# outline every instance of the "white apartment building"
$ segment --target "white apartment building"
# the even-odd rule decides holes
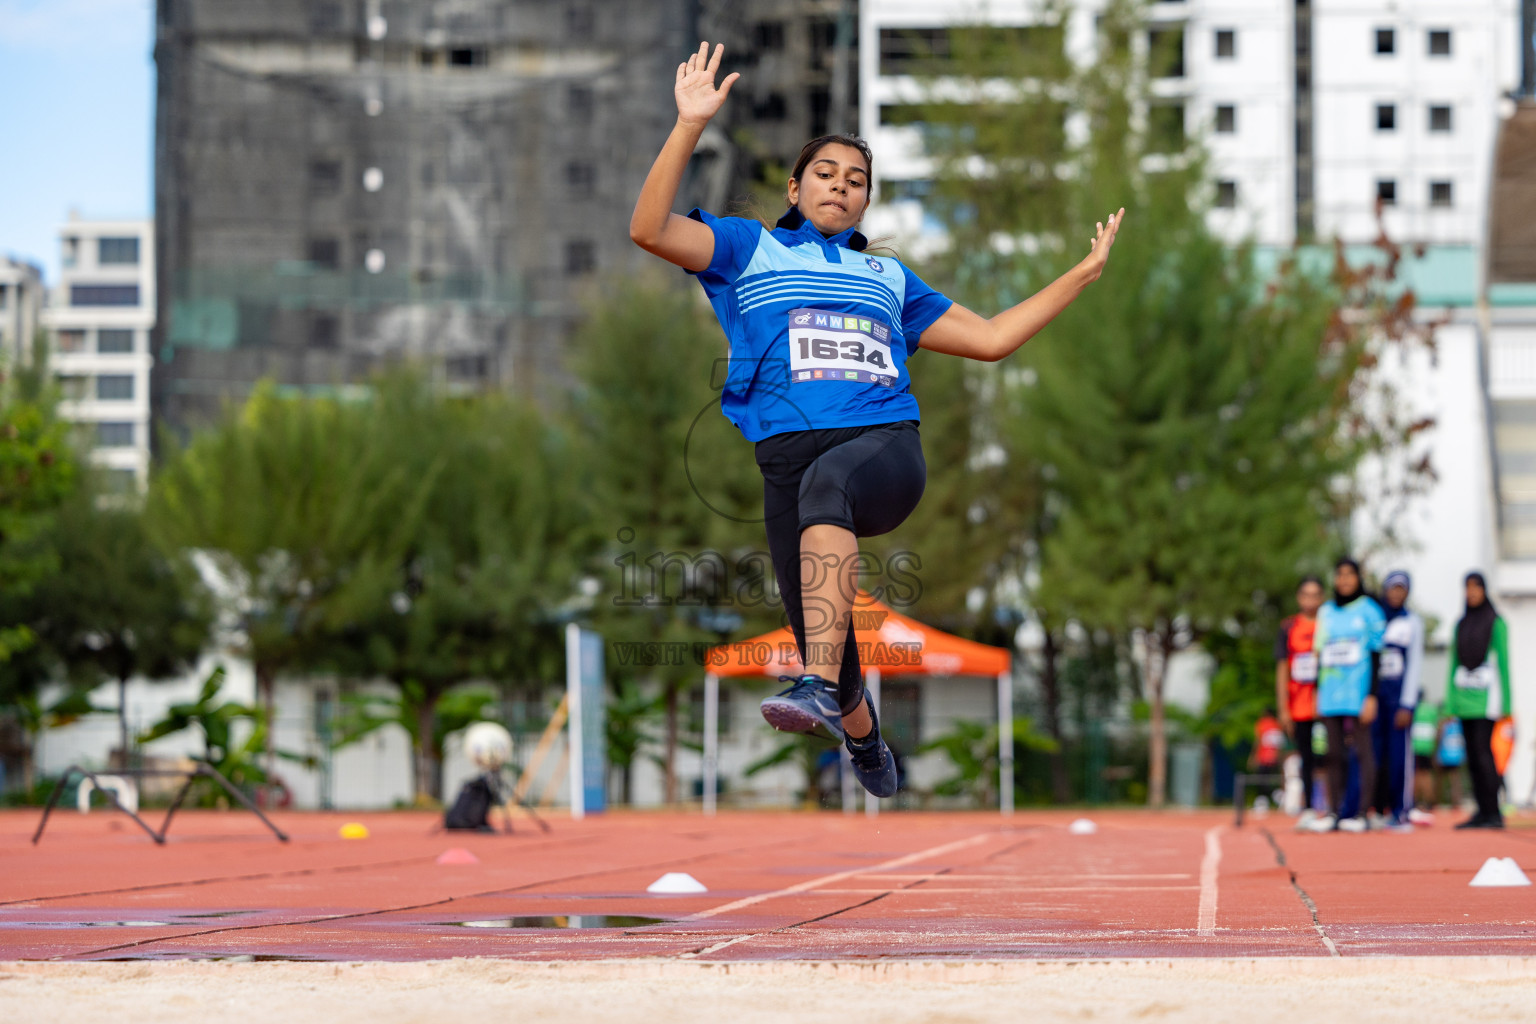
[[[1503,98],[1519,84],[1518,0],[1311,0],[1164,0],[1151,6],[1152,31],[1172,38],[1184,57],[1152,83],[1156,103],[1181,107],[1186,131],[1204,133],[1210,149],[1217,208],[1211,226],[1234,241],[1246,236],[1263,245],[1288,246],[1301,237],[1367,243],[1376,235],[1375,202],[1384,201],[1388,231],[1398,240],[1473,247],[1482,237],[1494,139]],[[926,99],[925,86],[909,75],[902,57],[913,34],[959,24],[1038,25],[1048,6],[1043,0],[862,0],[860,30],[860,124],[878,160],[877,196],[895,200],[870,213],[873,234],[895,233],[911,244],[922,233],[915,202],[930,171],[917,129],[892,121],[882,113]],[[1064,31],[1065,50],[1078,63],[1094,59],[1096,18],[1104,0],[1081,0],[1070,9]]]
[[[61,277],[44,317],[53,338],[52,368],[62,388],[61,416],[79,426],[82,446],[90,449],[92,460],[106,471],[114,489],[143,488],[147,482],[150,445],[150,332],[155,322],[154,233],[151,220],[84,220],[73,216],[60,230]]]
[[[40,324],[40,317],[44,296],[41,272],[36,265],[8,257],[0,257],[0,366],[15,366],[30,359],[32,340]]]

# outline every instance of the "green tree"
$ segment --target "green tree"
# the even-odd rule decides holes
[[[260,706],[271,725],[276,678],[283,673],[322,669],[336,659],[333,645],[345,624],[337,618],[367,600],[364,595],[394,592],[407,549],[424,509],[437,468],[401,458],[369,402],[346,402],[332,397],[284,397],[271,383],[263,383],[242,407],[230,409],[216,426],[169,453],[151,483],[146,509],[147,528],[165,550],[198,550],[221,575],[220,606],[237,629],[240,645],[254,667]],[[276,756],[270,728],[266,729],[268,773]]]
[[[40,333],[34,341],[32,361],[13,367],[0,363],[0,665],[34,643],[36,636],[18,604],[38,582],[57,571],[58,557],[49,542],[52,522],[59,509],[78,484],[80,466],[69,444],[68,425],[55,416],[56,394],[48,372],[46,337]]]
[[[390,680],[397,688],[394,713],[413,738],[415,791],[418,801],[441,800],[442,738],[469,723],[455,711],[448,726],[438,718],[467,705],[456,697],[467,683],[496,681],[505,684],[560,677],[564,659],[559,610],[570,601],[589,535],[574,483],[578,475],[570,445],[529,406],[496,394],[454,400],[435,393],[421,379],[409,375],[381,381],[372,411],[397,461],[432,481],[420,516],[415,517],[390,587],[357,588],[334,601],[330,616],[340,627],[333,665],[349,675]]]
[[[633,766],[643,750],[656,744],[651,723],[661,714],[665,702],[659,695],[649,692],[632,678],[624,678],[617,683],[604,710],[604,719],[607,760],[610,768],[619,771],[621,793],[620,801],[627,804],[633,801]]]
[[[1149,801],[1160,806],[1167,786],[1163,675],[1170,657],[1204,635],[1264,613],[1333,539],[1353,497],[1338,488],[1368,453],[1400,453],[1414,425],[1366,416],[1376,344],[1410,337],[1379,330],[1398,305],[1367,302],[1373,282],[1311,271],[1295,256],[1261,275],[1251,246],[1230,247],[1206,228],[1209,188],[1200,141],[1173,128],[1150,87],[1171,37],[1158,37],[1149,58],[1131,43],[1149,31],[1142,4],[1112,2],[1099,21],[1098,58],[1085,68],[1067,69],[1057,60],[1061,35],[1043,31],[1012,61],[962,59],[949,69],[979,67],[1012,80],[1012,90],[991,90],[969,129],[930,106],[929,144],[940,154],[936,206],[952,233],[947,271],[961,293],[992,309],[1021,300],[1078,260],[1089,227],[1123,203],[1129,214],[1104,277],[1001,374],[998,433],[1020,486],[1041,487],[1040,516],[1014,548],[1030,552],[1038,583],[1031,600],[1051,618],[1138,639],[1150,720]],[[1082,131],[1069,134],[1061,97],[1068,96]],[[995,47],[995,36],[972,34],[970,47]],[[1347,317],[1348,308],[1376,309],[1381,317]]]
[[[166,555],[150,541],[137,502],[104,501],[89,488],[77,492],[54,519],[52,545],[58,556],[58,570],[39,583],[28,600],[34,626],[43,643],[77,685],[90,688],[105,682],[117,683],[120,744],[125,759],[131,750],[126,705],[127,682],[133,678],[163,679],[187,671],[204,648],[211,624],[211,598],[185,554]]]
[[[272,749],[267,741],[270,734],[269,719],[259,708],[219,698],[226,673],[224,665],[218,665],[205,679],[195,699],[172,705],[161,720],[150,727],[138,738],[145,743],[194,728],[202,735],[203,751],[199,758],[215,769],[238,788],[250,789],[271,782],[272,773],[258,762],[259,755]],[[198,780],[202,791],[200,797],[205,803],[220,804],[225,800],[224,793],[205,780]],[[277,756],[301,763],[308,763],[304,756],[277,750]]]
[[[425,807],[442,800],[442,762],[447,737],[478,721],[495,720],[498,703],[497,691],[487,684],[468,684],[432,694],[415,678],[406,678],[393,694],[355,693],[346,695],[333,726],[332,750],[357,742],[385,726],[399,726],[407,733],[413,748],[413,787],[417,804]]]
[[[31,360],[12,367],[0,362],[0,712],[15,720],[24,738],[22,773],[24,786],[29,792],[33,784],[32,744],[41,730],[93,711],[86,693],[74,686],[53,702],[43,701],[43,686],[57,675],[55,662],[38,643],[33,601],[35,589],[60,571],[54,524],[61,508],[79,486],[80,464],[69,443],[68,425],[55,415],[57,394],[47,366],[47,336],[41,332],[34,338]]]
[[[946,796],[967,796],[978,808],[994,807],[998,801],[998,785],[1000,781],[999,724],[961,720],[954,723],[950,731],[922,744],[917,752],[941,751],[948,757],[954,770],[951,776],[935,785],[934,793]],[[1036,731],[1032,718],[1021,716],[1012,721],[1016,764],[1020,752],[1032,751],[1051,752],[1056,748],[1055,740]]]

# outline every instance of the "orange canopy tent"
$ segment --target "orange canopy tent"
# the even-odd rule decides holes
[[[1001,811],[1009,814],[1013,808],[1012,765],[1012,652],[955,636],[898,613],[866,592],[860,591],[852,612],[854,632],[867,687],[878,709],[881,672],[900,675],[986,676],[997,679],[998,695]],[[711,649],[706,660],[703,794],[705,814],[714,814],[718,764],[718,684],[721,677],[798,675],[803,670],[793,633],[787,626],[751,639],[727,643]],[[875,802],[866,804],[872,814]]]

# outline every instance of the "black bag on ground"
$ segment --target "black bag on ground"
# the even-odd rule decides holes
[[[496,795],[486,776],[482,775],[464,783],[454,803],[445,816],[445,827],[450,830],[494,831],[489,822],[489,814],[496,801]]]

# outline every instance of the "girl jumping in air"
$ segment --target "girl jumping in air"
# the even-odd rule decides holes
[[[874,796],[891,797],[897,788],[897,769],[864,689],[850,614],[855,596],[858,537],[880,535],[897,527],[917,506],[927,477],[906,361],[919,349],[996,362],[1018,349],[1101,276],[1125,210],[1098,224],[1088,257],[1039,293],[989,320],[947,299],[893,258],[865,255],[866,239],[856,229],[869,206],[873,157],[863,140],[847,135],[824,136],[805,145],[786,185],[786,211],[771,231],[755,220],[671,212],[680,182],[703,129],[720,109],[739,74],[714,84],[724,47],[703,44],[676,71],[677,120],[641,190],[630,224],[631,239],[644,249],[698,276],[729,341],[730,360],[722,395],[723,412],[754,446],[764,483],[764,510],[771,560],[806,672],[785,691],[762,702],[763,717],[775,728],[843,740],[860,783]]]

